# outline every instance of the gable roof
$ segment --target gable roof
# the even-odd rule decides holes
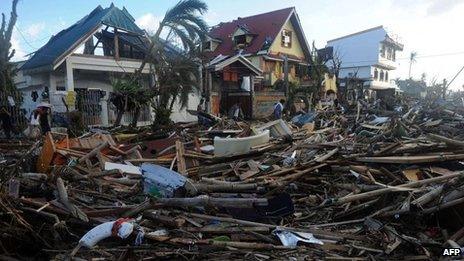
[[[274,11],[242,18],[239,18],[230,22],[221,23],[211,29],[209,35],[211,38],[218,39],[222,41],[214,51],[212,52],[205,53],[205,55],[211,58],[215,57],[221,54],[223,55],[234,56],[237,52],[231,37],[237,28],[246,28],[248,32],[255,35],[251,43],[243,49],[242,54],[254,54],[260,51],[268,49],[276,38],[284,25],[294,14],[295,20],[291,20],[297,22],[295,30],[299,31],[299,40],[303,49],[309,51],[306,40],[297,16],[294,7],[291,7]]]
[[[212,60],[210,64],[206,65],[209,66],[207,67],[215,71],[219,71],[223,70],[226,66],[230,65],[236,62],[240,62],[242,64],[246,67],[256,75],[260,75],[262,74],[262,70],[253,65],[251,62],[242,55],[238,54],[227,59],[225,56],[220,56],[215,59]]]
[[[42,68],[50,70],[55,65],[59,63],[63,57],[68,52],[80,45],[83,41],[102,25],[106,25],[120,29],[136,35],[143,35],[144,31],[139,28],[135,23],[135,19],[131,16],[125,8],[120,9],[111,4],[111,6],[105,9],[100,6],[96,8],[89,14],[71,26],[61,31],[56,35],[51,37],[49,41],[34,54],[21,68],[23,70],[29,70],[38,68]]]

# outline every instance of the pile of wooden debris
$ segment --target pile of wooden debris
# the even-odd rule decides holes
[[[93,132],[78,138],[68,138],[65,134],[51,133],[45,137],[43,143],[15,143],[1,143],[2,190],[0,196],[1,258],[84,259],[140,259],[144,258],[189,259],[338,259],[388,259],[417,260],[438,258],[446,247],[461,247],[464,243],[464,223],[459,206],[464,203],[464,130],[464,108],[447,108],[418,103],[405,106],[402,112],[383,112],[359,105],[351,114],[327,109],[297,116],[290,121],[255,122],[250,123],[219,119],[208,129],[194,124],[184,125],[170,132],[111,133]]]

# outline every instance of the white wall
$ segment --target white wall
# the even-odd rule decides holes
[[[188,122],[197,121],[197,117],[192,115],[186,111],[187,109],[192,110],[196,110],[199,103],[201,99],[201,95],[196,93],[189,94],[189,98],[187,108],[180,110],[180,105],[178,102],[174,105],[172,114],[171,115],[171,120],[175,122]]]
[[[373,76],[373,72],[370,66],[365,66],[363,67],[357,67],[345,68],[341,68],[339,74],[339,78],[341,78],[350,77],[350,73],[354,75],[356,72],[357,74],[357,78],[370,78]]]
[[[377,64],[379,60],[380,42],[385,39],[387,33],[384,28],[379,28],[374,30],[373,30],[351,36],[328,42],[326,46],[331,46],[334,48],[334,52],[338,53],[338,54],[342,61],[342,67],[364,66]]]

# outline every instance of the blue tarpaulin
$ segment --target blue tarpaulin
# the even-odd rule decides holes
[[[144,192],[157,197],[167,198],[172,197],[176,194],[176,191],[184,186],[187,181],[185,177],[176,172],[158,165],[144,163],[141,167],[143,179],[144,188]]]

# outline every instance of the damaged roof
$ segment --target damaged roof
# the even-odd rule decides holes
[[[78,47],[83,41],[102,25],[105,25],[126,31],[133,34],[139,35],[143,35],[144,31],[135,24],[135,20],[128,12],[125,8],[120,9],[111,4],[111,6],[107,8],[97,7],[89,14],[71,26],[61,31],[56,35],[51,37],[49,41],[34,54],[21,68],[23,70],[29,70],[39,68],[52,69],[54,65],[60,62],[64,55],[66,54],[74,48]]]
[[[263,50],[267,50],[278,35],[287,20],[294,14],[297,21],[297,19],[294,7],[291,7],[270,12],[242,18],[239,18],[230,22],[221,23],[211,29],[209,36],[214,39],[222,41],[216,49],[212,52],[207,53],[206,56],[215,57],[220,54],[232,56],[236,54],[237,50],[235,49],[232,37],[235,31],[239,28],[243,29],[246,28],[246,31],[255,36],[251,43],[243,49],[242,54],[253,54]],[[306,39],[299,39],[302,44],[303,49],[307,49]],[[303,33],[301,29],[301,34]]]

